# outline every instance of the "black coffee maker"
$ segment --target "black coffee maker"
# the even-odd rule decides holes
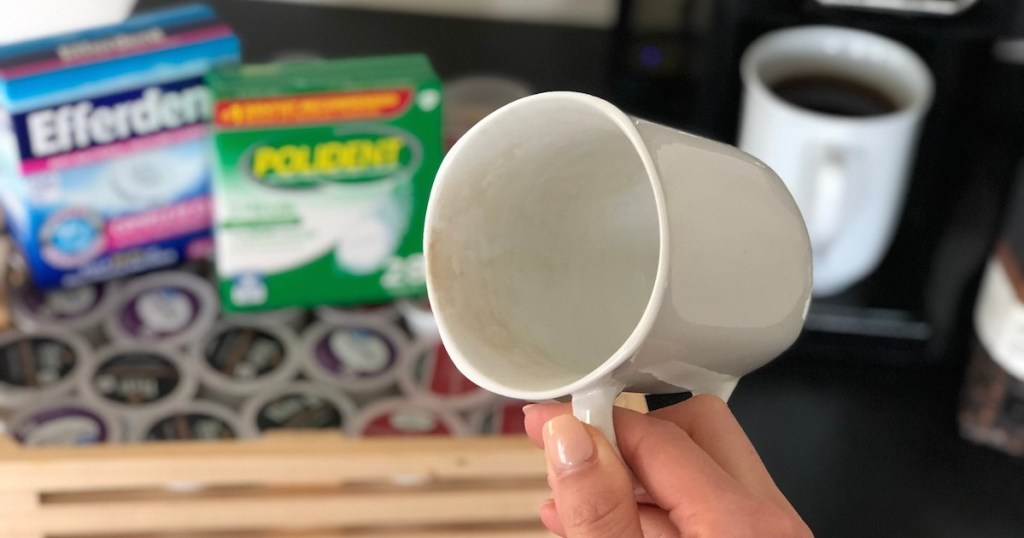
[[[962,355],[979,274],[1000,223],[1005,196],[1019,166],[1024,148],[1024,45],[1013,38],[1024,35],[1024,2],[1005,0],[693,0],[622,0],[611,79],[617,101],[632,113],[735,144],[742,90],[739,75],[740,55],[754,39],[771,30],[799,25],[826,24],[858,28],[887,36],[910,46],[926,61],[935,78],[935,98],[924,124],[899,229],[883,262],[874,273],[839,296],[813,300],[804,335],[792,351],[894,363],[938,362]]]

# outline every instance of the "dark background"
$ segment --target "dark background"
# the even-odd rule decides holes
[[[1001,217],[1000,200],[1016,166],[1017,150],[1012,144],[994,145],[983,137],[970,142],[972,149],[993,155],[967,158],[968,149],[953,157],[963,171],[962,181],[974,181],[970,172],[999,179],[956,195],[942,213],[945,226],[918,256],[928,255],[928,268],[947,258],[960,263],[939,265],[957,279],[936,279],[933,269],[909,284],[905,273],[889,271],[871,278],[886,284],[859,290],[831,302],[816,301],[809,324],[814,325],[788,354],[742,380],[730,403],[779,485],[818,536],[1024,537],[1024,462],[959,439],[955,416],[970,332],[970,314],[979,271]],[[425,51],[442,78],[485,73],[507,75],[527,82],[535,91],[575,89],[611,100],[626,110],[727,140],[732,102],[707,102],[709,92],[687,92],[677,79],[667,82],[630,72],[632,45],[622,28],[603,30],[421,16],[251,1],[207,1],[241,37],[245,62],[267,62],[282,54],[309,53],[330,57]],[[726,123],[704,124],[680,102],[718,108]],[[1018,87],[991,71],[980,70],[978,83],[1008,90]],[[180,3],[175,1],[140,0],[137,11]],[[729,82],[736,67],[725,62],[716,75]],[[668,404],[680,397],[652,397],[653,406]],[[985,20],[980,27],[964,27],[987,40]],[[1003,95],[1018,109],[1024,94]],[[999,105],[992,114],[997,124],[1008,115]],[[1002,139],[1021,134],[989,130],[990,135]],[[837,330],[822,329],[822,323],[841,319]],[[906,20],[926,33],[930,24]],[[938,315],[927,307],[939,302]]]

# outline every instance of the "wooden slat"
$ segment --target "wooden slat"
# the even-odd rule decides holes
[[[172,532],[229,530],[241,527],[280,529],[332,526],[413,525],[518,522],[536,521],[539,505],[550,495],[547,486],[541,485],[530,488],[510,489],[492,491],[412,492],[395,491],[382,494],[327,497],[290,496],[286,498],[263,498],[138,501],[44,505],[34,512],[14,516],[9,529],[16,532],[39,531],[48,534],[74,534]]]
[[[291,439],[270,439],[260,442],[228,442],[208,443],[192,442],[84,447],[16,449],[0,451],[0,490],[64,491],[158,487],[195,481],[206,485],[263,484],[315,484],[388,479],[394,477],[426,477],[440,479],[494,479],[544,476],[543,454],[522,437],[462,439],[371,439],[352,441],[329,435],[304,435],[301,442]]]
[[[279,530],[271,531],[251,529],[236,531],[230,531],[145,534],[131,533],[127,534],[75,535],[84,538],[340,538],[499,538],[552,538],[556,536],[543,528],[539,522],[527,524],[519,524],[439,526],[407,528],[330,528],[311,530]],[[51,535],[50,538],[71,538],[67,535]]]

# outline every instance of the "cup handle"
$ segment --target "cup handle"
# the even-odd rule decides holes
[[[808,226],[812,245],[818,248],[826,247],[837,235],[845,218],[845,200],[848,195],[849,179],[849,155],[840,148],[830,147],[821,150],[811,171],[809,184],[809,214],[806,220],[812,225]]]
[[[613,422],[613,413],[614,401],[626,386],[609,382],[605,382],[584,389],[572,394],[572,407],[573,413],[576,418],[600,431],[618,453],[618,447]]]

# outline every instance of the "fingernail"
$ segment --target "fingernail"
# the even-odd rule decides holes
[[[557,473],[562,474],[574,470],[587,463],[592,459],[595,453],[595,446],[590,436],[581,422],[571,415],[561,415],[550,420],[544,425],[543,433],[546,456]]]
[[[524,414],[528,412],[533,408],[538,406],[538,404],[532,403],[528,404],[527,404],[522,407],[522,411]]]

